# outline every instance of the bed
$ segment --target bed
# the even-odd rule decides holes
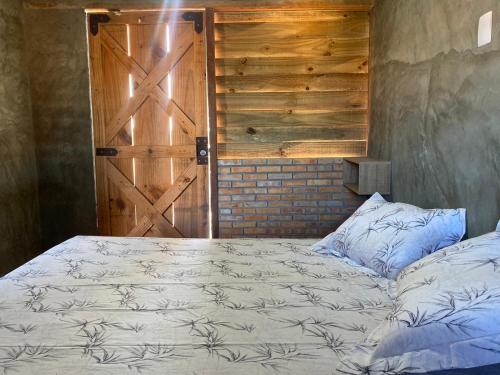
[[[377,276],[364,267],[355,266],[342,259],[322,255],[309,250],[314,240],[278,240],[256,239],[220,240],[96,237],[78,236],[55,247],[0,279],[0,372],[20,374],[131,374],[304,374],[314,369],[314,374],[335,374],[339,359],[383,320],[391,308],[391,280]]]

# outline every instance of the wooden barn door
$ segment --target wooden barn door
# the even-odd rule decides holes
[[[89,14],[89,40],[94,131],[96,182],[98,209],[98,226],[100,234],[118,236],[201,237],[209,237],[209,191],[207,134],[206,57],[205,37],[203,27],[203,12],[135,12],[96,14]]]

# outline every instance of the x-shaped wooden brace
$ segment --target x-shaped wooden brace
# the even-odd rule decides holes
[[[120,188],[127,198],[135,204],[139,209],[145,213],[134,228],[126,235],[131,236],[143,236],[154,224],[160,230],[163,235],[171,237],[182,237],[182,234],[175,228],[171,224],[163,215],[163,214],[196,177],[196,162],[194,161],[185,169],[183,174],[176,179],[170,189],[166,192],[153,204],[117,169],[112,163],[108,161],[107,166],[108,176],[113,183]]]
[[[168,73],[184,55],[189,49],[193,43],[189,33],[182,33],[176,42],[180,46],[185,46],[185,48],[177,48],[172,51],[161,59],[148,75],[132,57],[131,58],[121,46],[107,31],[103,30],[101,36],[101,40],[104,47],[113,54],[122,65],[126,68],[133,78],[138,84],[133,97],[115,114],[106,127],[106,143],[108,144],[141,106],[149,96],[159,104],[162,109],[164,109],[167,115],[172,115],[177,119],[177,123],[185,134],[194,140],[195,136],[195,125],[183,111],[179,107],[173,99],[169,98],[159,84]]]

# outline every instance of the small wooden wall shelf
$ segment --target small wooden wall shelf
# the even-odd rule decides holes
[[[366,157],[357,157],[355,158],[344,158],[343,168],[344,182],[344,186],[359,195],[370,195],[376,192],[378,192],[383,195],[391,194],[391,162],[378,160]]]

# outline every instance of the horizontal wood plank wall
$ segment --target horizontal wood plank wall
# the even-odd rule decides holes
[[[368,74],[369,16],[367,11],[344,12],[329,10],[291,10],[285,11],[220,12],[215,13],[215,40],[217,87],[217,108],[219,155],[220,159],[251,158],[279,158],[365,156],[368,127]]]

